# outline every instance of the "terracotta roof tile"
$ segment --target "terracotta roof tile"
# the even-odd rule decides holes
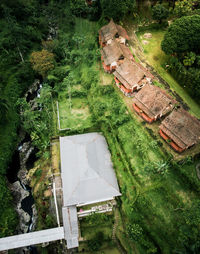
[[[129,40],[129,38],[125,29],[119,25],[116,25],[113,21],[112,19],[108,24],[102,27],[99,31],[100,37],[101,35],[101,39],[103,43],[106,42],[111,39],[115,38],[116,33],[117,34],[122,37],[128,40]]]
[[[111,43],[103,48],[102,47],[101,53],[103,57],[104,63],[107,65],[109,65],[116,61],[117,62],[123,55],[123,57],[128,59],[132,59],[133,57],[128,47],[124,45],[120,44],[115,40],[114,39]]]
[[[134,103],[146,114],[150,117],[153,118],[160,116],[160,117],[166,114],[172,110],[174,105],[177,102],[162,89],[153,85],[146,84],[135,96],[133,99],[133,103]]]
[[[182,109],[175,110],[167,117],[163,120],[160,126],[160,129],[165,133],[180,147],[184,149],[185,149],[199,142],[200,140],[200,121],[196,118],[190,115],[188,112],[181,108]]]
[[[117,67],[115,72],[113,73],[117,78],[127,89],[131,89],[133,88],[141,85],[142,87],[142,83],[139,84],[139,82],[143,80],[145,76],[148,77],[149,77],[148,73],[147,73],[142,69],[144,68],[140,68],[140,65],[138,65],[134,62],[127,59],[125,59],[125,60],[121,65]]]

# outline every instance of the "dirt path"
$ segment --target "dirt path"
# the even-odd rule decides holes
[[[200,180],[200,164],[199,162],[196,166],[196,171],[198,179]]]
[[[121,254],[126,254],[126,251],[124,250],[116,236],[116,232],[118,227],[119,221],[119,212],[117,208],[116,207],[115,214],[115,221],[113,227],[112,236],[112,240],[115,242],[118,249]]]

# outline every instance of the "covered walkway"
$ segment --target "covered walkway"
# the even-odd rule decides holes
[[[0,251],[18,248],[28,246],[39,244],[47,242],[55,241],[57,240],[64,239],[64,231],[63,227],[60,227],[56,228],[44,230],[17,235],[3,238],[0,238]]]

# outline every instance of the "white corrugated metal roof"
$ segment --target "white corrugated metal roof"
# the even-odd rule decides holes
[[[3,238],[0,238],[0,251],[18,248],[42,243],[64,239],[64,231],[63,227],[57,227],[59,228],[55,228],[44,230],[33,232],[23,234],[12,236],[7,237]]]
[[[97,133],[87,133],[89,134],[76,135],[74,136],[60,137],[61,166],[61,171],[63,188],[63,192],[64,206],[68,206],[92,203],[112,199],[113,197],[121,195],[119,191],[117,180],[112,165],[109,152],[105,138],[101,134]]]
[[[78,246],[78,218],[77,213],[76,206],[70,206],[68,207],[63,207],[62,210],[63,217],[64,231],[64,235],[67,242],[67,249],[79,247]]]

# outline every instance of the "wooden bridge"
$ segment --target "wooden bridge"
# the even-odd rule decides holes
[[[58,227],[56,228],[50,229],[33,232],[18,235],[2,238],[0,238],[0,251],[18,248],[39,244],[47,242],[49,242],[64,239],[64,228],[62,227]]]

